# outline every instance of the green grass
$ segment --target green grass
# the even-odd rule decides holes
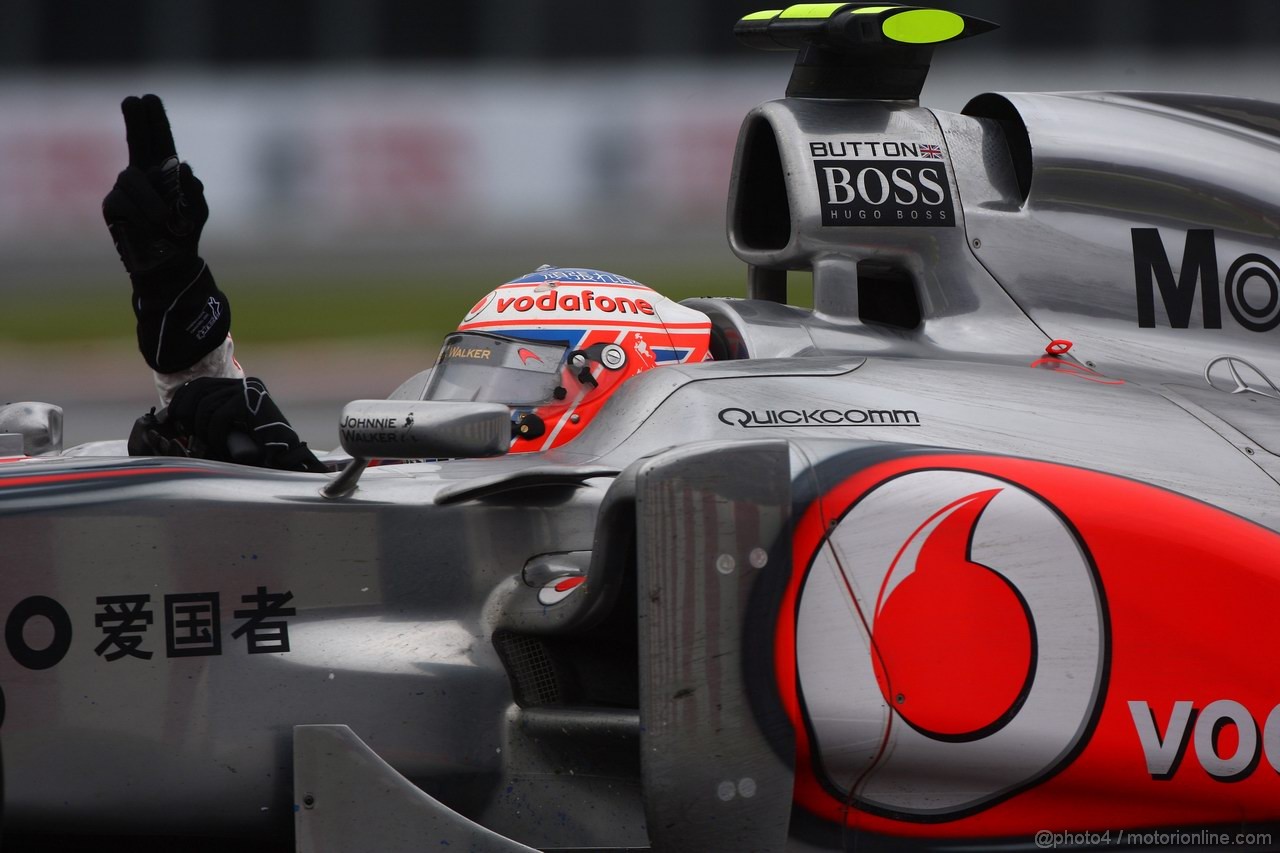
[[[451,277],[449,288],[423,285],[422,280],[405,277],[370,282],[335,279],[220,282],[232,300],[233,332],[239,340],[269,343],[285,343],[326,339],[385,337],[423,337],[434,342],[455,328],[471,305],[502,280],[484,276],[466,281]],[[0,316],[0,344],[48,344],[131,338],[134,324],[127,285],[115,279],[108,285],[61,290],[53,303],[37,290],[8,294]],[[686,269],[671,275],[650,275],[642,279],[675,301],[694,296],[745,296],[745,274],[740,266],[728,265],[691,272]]]

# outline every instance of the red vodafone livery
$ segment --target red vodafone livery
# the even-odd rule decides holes
[[[828,483],[795,523],[792,575],[777,617],[774,666],[779,697],[796,730],[796,804],[814,816],[861,830],[889,835],[995,837],[1029,836],[1046,827],[1091,829],[1258,824],[1272,820],[1280,791],[1280,691],[1268,656],[1240,652],[1275,647],[1280,639],[1273,615],[1280,600],[1280,535],[1205,504],[1140,482],[1052,463],[979,455],[912,455],[874,465]]]

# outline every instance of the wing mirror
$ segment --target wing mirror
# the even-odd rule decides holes
[[[496,403],[388,400],[356,400],[343,409],[339,425],[341,448],[353,457],[351,463],[321,490],[326,498],[339,498],[350,494],[371,459],[419,460],[423,459],[488,457],[506,454],[511,438],[511,415],[508,406]]]
[[[0,441],[0,447],[7,448],[0,455],[10,455],[10,450],[16,450],[16,455],[33,456],[61,452],[63,441],[63,410],[59,406],[38,402],[17,402],[0,405],[0,436],[9,435],[21,436],[19,440]]]

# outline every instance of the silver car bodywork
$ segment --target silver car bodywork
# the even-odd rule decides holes
[[[360,815],[362,785],[342,787],[318,756],[340,754],[341,742],[296,726],[343,724],[383,761],[445,808],[413,830],[504,850],[504,839],[537,848],[802,849],[848,845],[850,836],[788,833],[794,769],[784,746],[790,729],[753,699],[770,647],[750,640],[758,592],[795,562],[789,543],[802,495],[823,494],[831,466],[937,450],[1019,457],[1150,483],[1280,533],[1280,393],[1267,377],[1280,376],[1274,328],[1280,323],[1280,106],[1201,96],[1079,93],[983,95],[958,115],[900,102],[781,99],[753,109],[742,126],[729,202],[729,244],[750,269],[751,299],[693,299],[728,340],[732,360],[664,367],[633,379],[574,443],[544,454],[371,467],[347,498],[321,497],[326,478],[186,460],[42,456],[0,465],[0,532],[7,653],[0,655],[6,827],[19,833],[200,834],[286,839],[320,850],[315,822],[336,797]],[[867,167],[871,198],[916,180],[893,212],[947,214],[923,225],[876,221],[874,205],[839,201]],[[813,311],[777,302],[789,270],[813,271]],[[397,849],[392,824],[413,805],[370,823],[374,848]],[[1069,355],[1046,355],[1052,339],[1072,341]],[[460,830],[453,812],[498,835]],[[295,787],[294,766],[314,789]]]

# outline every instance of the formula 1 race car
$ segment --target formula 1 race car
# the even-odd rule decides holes
[[[16,836],[221,837],[306,851],[492,850],[638,848],[672,851],[1107,849],[1277,849],[1280,838],[1280,460],[1280,244],[1280,105],[1218,96],[1100,92],[978,95],[957,115],[917,104],[934,45],[979,34],[992,25],[949,12],[896,5],[808,4],[746,16],[736,33],[751,46],[800,51],[786,97],[752,109],[741,127],[729,200],[729,243],[748,269],[748,299],[690,299],[723,342],[714,362],[669,364],[631,378],[571,442],[544,452],[507,454],[512,412],[502,403],[423,399],[424,377],[386,401],[355,401],[343,413],[344,470],[336,474],[278,472],[213,461],[61,453],[50,407],[2,410],[0,491],[4,824]],[[787,305],[787,271],[812,271],[813,310]],[[368,458],[428,460],[366,467]]]

